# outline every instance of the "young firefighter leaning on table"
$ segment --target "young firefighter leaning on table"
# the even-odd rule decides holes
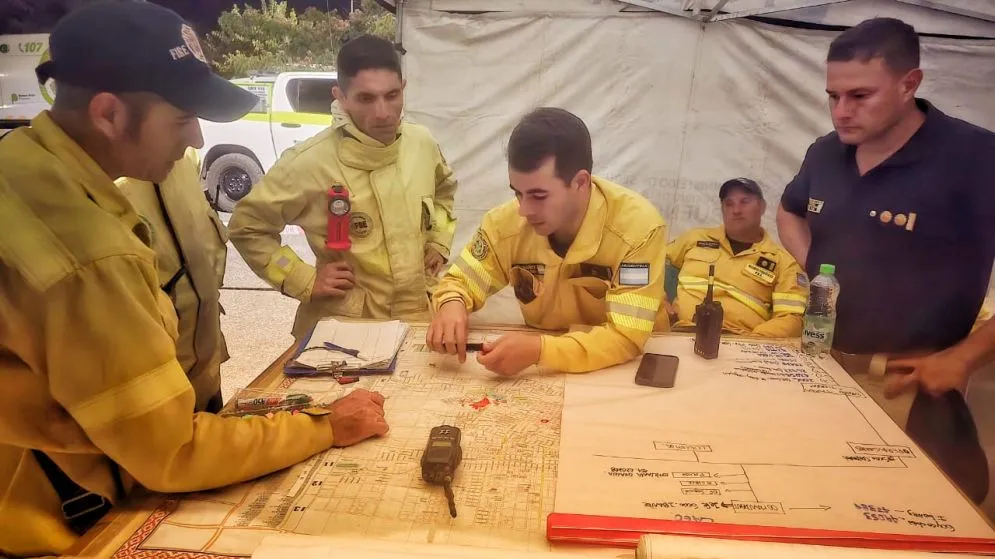
[[[792,256],[774,241],[760,225],[766,206],[762,191],[756,182],[743,177],[724,182],[718,191],[722,207],[723,225],[719,227],[692,229],[668,245],[667,258],[679,271],[678,289],[674,305],[675,328],[693,327],[696,306],[702,302],[706,292],[710,264],[715,264],[714,298],[722,304],[724,312],[723,329],[736,334],[778,338],[797,337],[801,335],[808,290],[807,276]]]
[[[0,331],[0,545],[0,556],[28,556],[64,554],[87,529],[139,485],[158,492],[186,492],[218,488],[285,468],[333,445],[346,446],[387,431],[380,394],[360,390],[333,403],[329,414],[317,417],[279,413],[273,418],[225,418],[209,413],[194,413],[195,392],[176,356],[177,318],[168,296],[161,289],[150,232],[113,180],[121,175],[155,183],[164,181],[187,148],[203,146],[198,118],[229,122],[247,113],[256,98],[211,72],[193,29],[172,11],[149,2],[100,2],[88,3],[63,17],[49,36],[51,59],[36,69],[41,80],[55,79],[59,86],[54,106],[0,141]]]
[[[591,174],[593,160],[590,133],[581,119],[560,108],[540,108],[526,115],[511,133],[508,148],[510,185],[517,199],[489,211],[472,240],[444,276],[433,298],[436,315],[427,333],[427,346],[438,352],[456,354],[464,362],[469,313],[483,306],[487,298],[511,283],[527,325],[544,330],[564,330],[575,324],[596,326],[589,332],[575,332],[557,336],[513,332],[485,345],[477,361],[496,374],[515,375],[534,364],[564,372],[587,372],[624,362],[638,355],[654,329],[669,330],[669,319],[662,309],[666,224],[657,209],[639,194]]]

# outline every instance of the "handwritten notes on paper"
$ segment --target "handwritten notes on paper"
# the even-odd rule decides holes
[[[667,390],[633,384],[637,361],[605,371],[567,377],[555,509],[559,513],[790,528],[815,528],[856,532],[880,532],[918,536],[995,538],[995,532],[944,475],[832,359],[813,359],[788,346],[744,341],[723,341],[718,359],[707,361],[694,355],[691,338],[671,336],[652,340],[646,351],[679,356],[676,386]]]
[[[352,370],[385,368],[392,362],[404,341],[409,328],[406,323],[399,321],[373,322],[344,322],[329,317],[318,322],[301,354],[294,361],[294,366],[302,366],[318,370]],[[358,355],[352,355],[350,351],[355,351]]]

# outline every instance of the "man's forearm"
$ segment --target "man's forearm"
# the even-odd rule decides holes
[[[973,371],[991,362],[995,356],[995,320],[988,320],[966,338],[956,345],[952,347],[950,351],[966,364],[969,371]]]
[[[803,269],[806,269],[806,264],[808,252],[811,242],[811,234],[807,220],[804,218],[789,212],[779,205],[777,212],[776,221],[779,237],[782,244],[795,259]]]

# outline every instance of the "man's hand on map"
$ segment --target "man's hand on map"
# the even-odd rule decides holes
[[[332,426],[334,440],[332,446],[339,447],[350,446],[374,436],[385,435],[389,429],[385,419],[383,406],[384,398],[381,394],[363,389],[358,389],[332,403],[329,407],[331,413],[327,416]]]
[[[469,319],[467,310],[462,300],[456,299],[443,304],[430,324],[426,336],[426,344],[432,351],[457,355],[460,363],[464,363],[466,359],[466,344],[468,333],[468,325]]]
[[[887,370],[889,377],[884,392],[885,398],[893,398],[915,387],[918,383],[923,391],[935,397],[941,396],[949,390],[965,390],[971,371],[968,363],[952,348],[925,356],[888,361]]]
[[[541,339],[540,335],[517,332],[513,332],[500,337],[495,341],[484,342],[482,350],[477,359],[479,363],[489,370],[499,375],[506,376],[514,376],[539,361],[541,350]]]

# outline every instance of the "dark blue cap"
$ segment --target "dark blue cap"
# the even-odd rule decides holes
[[[50,60],[39,65],[35,72],[42,85],[49,79],[56,80],[56,96],[59,82],[99,91],[112,93],[145,92],[156,94],[174,106],[209,121],[228,122],[242,118],[258,101],[254,95],[214,73],[209,65],[193,28],[173,11],[149,2],[104,0],[84,5],[63,17],[56,25],[49,37]]]
[[[762,199],[764,198],[762,190],[758,184],[751,179],[741,177],[728,180],[721,185],[719,192],[719,196],[720,200],[724,199],[733,189],[738,189],[744,192],[758,196]]]

